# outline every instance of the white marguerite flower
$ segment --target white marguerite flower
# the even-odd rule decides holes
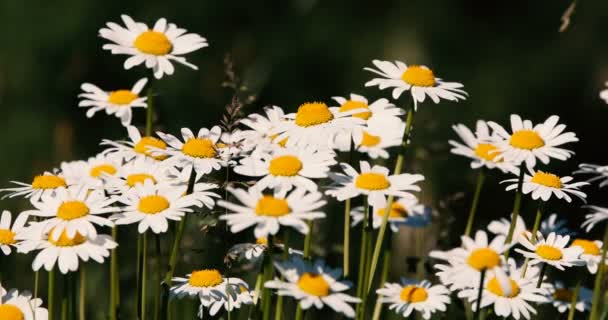
[[[326,178],[331,166],[336,163],[335,158],[335,154],[329,150],[322,151],[317,149],[312,146],[293,146],[284,148],[280,147],[274,147],[269,151],[255,153],[240,160],[239,164],[233,169],[237,173],[246,176],[258,177],[262,178],[254,186],[261,190],[268,188],[275,188],[286,193],[294,187],[302,188],[311,191],[316,191],[318,187],[314,179]]]
[[[520,253],[525,257],[530,259],[528,265],[533,265],[545,263],[554,267],[560,270],[565,270],[564,267],[581,266],[586,263],[580,257],[584,250],[581,246],[573,246],[567,247],[570,237],[557,235],[555,233],[551,233],[545,238],[541,233],[537,233],[537,239],[534,244],[529,241],[532,235],[528,232],[526,237],[519,237],[519,242],[526,250],[518,248],[514,250]]]
[[[462,84],[455,82],[445,82],[441,79],[436,77],[432,70],[425,66],[415,65],[408,66],[404,63],[400,61],[390,62],[391,61],[373,60],[372,63],[379,69],[368,68],[363,69],[381,76],[381,78],[375,78],[365,84],[366,87],[371,86],[377,86],[382,90],[388,88],[393,88],[392,95],[394,99],[398,99],[404,91],[410,91],[414,102],[414,107],[416,110],[418,102],[423,103],[427,95],[435,103],[439,103],[440,99],[454,101],[465,100],[467,96]]]
[[[109,146],[102,154],[121,159],[127,162],[139,158],[144,158],[152,160],[159,161],[166,159],[166,155],[159,153],[159,150],[164,150],[167,146],[165,142],[155,137],[149,136],[142,136],[137,128],[133,126],[127,126],[127,130],[130,141],[115,141],[104,139],[100,144]]]
[[[599,266],[601,266],[601,256],[603,245],[602,241],[585,239],[579,238],[575,238],[570,245],[572,247],[577,246],[583,248],[584,252],[580,255],[580,259],[584,261],[588,269],[591,274],[595,274],[597,271]],[[608,265],[608,258],[606,258],[603,265]]]
[[[42,307],[43,301],[39,298],[33,299],[31,293],[26,291],[19,293],[18,289],[12,289],[6,292],[0,286],[0,319],[7,320],[48,320],[48,313],[47,309]]]
[[[81,107],[88,108],[86,115],[90,119],[97,111],[105,110],[107,115],[114,115],[121,120],[122,125],[126,127],[131,124],[132,116],[132,108],[147,108],[147,96],[139,96],[147,82],[147,78],[142,78],[136,82],[131,89],[123,89],[112,91],[105,91],[90,83],[85,83],[81,85],[81,90],[85,91],[77,96],[82,99],[77,106]]]
[[[551,158],[565,161],[575,152],[559,147],[560,146],[567,143],[579,141],[574,132],[564,132],[566,125],[562,124],[558,124],[559,117],[555,115],[551,116],[543,123],[535,125],[529,120],[522,120],[520,116],[514,114],[510,116],[511,129],[512,133],[507,132],[503,127],[492,121],[486,123],[493,129],[492,142],[498,148],[499,154],[497,159],[504,159],[517,165],[525,161],[526,167],[533,168],[536,164],[536,159],[540,160],[544,164],[548,164]]]
[[[209,302],[213,298],[225,296],[226,294],[227,287],[232,286],[247,286],[247,284],[242,280],[238,278],[229,278],[225,277],[216,269],[201,269],[199,270],[195,270],[183,277],[174,277],[171,282],[175,284],[170,288],[170,292],[180,298],[187,297],[197,297],[202,300]]]
[[[361,160],[360,165],[361,173],[358,173],[353,167],[346,163],[340,164],[346,175],[338,173],[330,173],[330,177],[334,182],[331,189],[325,192],[326,194],[334,197],[341,201],[361,195],[367,196],[368,202],[372,207],[386,207],[387,201],[386,196],[391,195],[398,197],[407,197],[411,195],[410,191],[420,191],[420,187],[414,184],[420,181],[424,180],[424,176],[419,174],[409,174],[389,175],[389,170],[385,167],[377,165],[371,167],[369,163]]]
[[[145,62],[146,68],[153,69],[155,78],[160,79],[164,74],[171,75],[175,72],[172,61],[182,64],[195,70],[199,69],[194,65],[188,62],[183,55],[208,46],[206,39],[195,33],[187,33],[186,29],[178,28],[174,23],[168,23],[165,18],[158,19],[151,30],[145,23],[135,21],[127,15],[120,15],[126,28],[112,22],[106,24],[107,28],[99,29],[100,36],[113,42],[102,46],[104,50],[110,50],[112,54],[122,54],[131,56],[124,63],[124,68],[128,70]]]
[[[579,170],[575,171],[574,174],[587,174],[595,176],[586,181],[590,183],[595,182],[599,182],[599,187],[601,188],[608,185],[608,166],[604,166],[584,163],[579,165]]]
[[[603,89],[605,90],[600,91],[599,96],[602,100],[604,100],[608,105],[608,89]],[[605,85],[606,86],[608,87],[608,82],[606,82]]]
[[[583,228],[585,228],[585,231],[588,232],[596,225],[601,222],[608,220],[608,208],[601,207],[597,206],[584,206],[590,209],[592,213],[585,215],[585,220],[581,226]]]
[[[172,185],[183,183],[184,182],[177,178],[176,173],[171,174],[171,168],[168,168],[160,162],[152,160],[148,158],[139,158],[122,165],[116,174],[106,178],[106,188],[110,193],[117,194],[123,194],[132,189],[138,184],[143,184],[146,180],[150,180],[154,184],[160,183]]]
[[[585,182],[577,182],[569,183],[574,179],[569,176],[560,177],[554,174],[528,168],[530,174],[525,174],[523,181],[522,188],[523,194],[531,194],[532,199],[536,200],[540,199],[546,202],[554,195],[559,199],[563,199],[568,202],[572,201],[570,194],[584,201],[586,197],[586,194],[580,191],[579,188],[589,183]],[[517,189],[518,185],[518,177],[510,179],[504,180],[500,183],[509,183],[506,189],[508,191]]]
[[[549,298],[552,305],[557,309],[559,313],[564,313],[570,310],[572,300],[574,292],[574,288],[568,288],[560,281],[558,281],[554,284],[550,285],[549,290]],[[584,312],[591,309],[591,305],[593,296],[593,293],[590,289],[580,286],[575,305],[575,309],[580,312]]]
[[[553,232],[559,235],[571,235],[573,232],[567,228],[567,221],[564,219],[558,219],[558,215],[556,213],[552,213],[546,218],[541,221],[539,232],[546,236]],[[492,234],[507,236],[508,234],[511,222],[507,218],[502,218],[498,220],[491,221],[487,228]],[[522,217],[518,214],[513,234],[517,237],[521,236],[525,236],[525,232],[529,230],[525,222]]]
[[[242,204],[236,204],[219,200],[218,205],[226,208],[231,212],[219,218],[226,221],[232,232],[237,233],[255,225],[254,234],[257,239],[277,234],[281,226],[290,227],[303,234],[307,234],[310,230],[306,222],[326,217],[325,213],[317,210],[325,205],[327,201],[321,200],[322,194],[318,192],[306,193],[306,189],[296,188],[287,195],[284,191],[275,190],[272,195],[263,193],[260,189],[252,187],[247,190],[228,187],[228,189]]]
[[[0,189],[0,192],[9,192],[3,198],[9,197],[10,198],[21,196],[25,198],[30,198],[31,201],[38,201],[42,195],[49,194],[53,194],[58,188],[62,188],[72,184],[74,181],[67,181],[63,174],[58,170],[53,170],[53,172],[45,172],[42,174],[34,177],[31,183],[27,183],[16,181],[12,181],[10,182],[19,186],[16,187]]]
[[[99,154],[94,157],[92,157],[85,161],[81,160],[61,163],[61,170],[66,180],[72,182],[68,185],[80,185],[85,186],[90,189],[103,189],[107,178],[117,173],[122,164],[119,158]]]
[[[404,226],[412,224],[416,225],[419,220],[426,212],[426,207],[418,202],[418,199],[413,195],[408,195],[408,196],[396,199],[393,203],[388,218],[388,222],[392,231],[394,232],[398,232],[400,226]],[[380,228],[386,208],[386,207],[375,207],[371,208],[372,212],[372,225],[374,229]],[[368,219],[364,211],[364,207],[360,206],[355,208],[351,211],[352,221],[352,227],[360,223],[365,219]]]
[[[283,296],[290,296],[297,300],[300,306],[303,310],[307,310],[314,305],[318,310],[327,305],[335,311],[341,313],[350,318],[355,317],[355,312],[349,303],[359,303],[360,299],[349,295],[343,292],[348,290],[352,285],[348,282],[339,280],[342,274],[342,269],[333,269],[327,266],[320,259],[312,263],[304,260],[299,256],[292,256],[288,261],[275,263],[276,267],[284,278],[284,281],[277,278],[266,282],[263,286],[273,289],[277,289],[277,294]]]
[[[209,309],[209,315],[212,316],[216,315],[222,307],[227,311],[230,312],[235,309],[240,309],[244,305],[253,304],[253,300],[254,292],[250,291],[248,285],[243,280],[236,278],[231,278],[237,281],[228,281],[225,291],[221,295],[217,295],[201,298],[198,315],[202,320],[204,312],[203,311],[205,307]],[[237,282],[236,286],[233,282]]]
[[[419,281],[402,278],[400,283],[385,283],[382,288],[375,291],[379,296],[379,302],[384,303],[389,303],[389,310],[393,310],[398,314],[406,318],[415,310],[421,313],[424,319],[430,319],[432,314],[438,311],[445,312],[447,309],[446,305],[450,304],[450,292],[444,285],[432,285],[430,281],[425,280]]]
[[[4,210],[1,215],[0,220],[0,249],[5,256],[11,254],[11,247],[19,248],[19,242],[16,238],[16,236],[24,227],[28,219],[28,214],[22,214],[18,215],[11,227],[12,217],[11,212]]]
[[[242,145],[243,151],[259,150],[264,151],[272,146],[276,145],[285,146],[287,139],[282,140],[280,141],[276,139],[277,134],[272,134],[273,130],[279,126],[282,122],[286,121],[284,112],[279,106],[266,106],[264,110],[265,115],[254,113],[239,121],[239,122],[250,129],[240,130],[238,133],[242,140]]]
[[[352,137],[356,150],[363,153],[367,153],[368,156],[373,159],[379,158],[388,159],[389,155],[388,148],[401,145],[405,129],[405,124],[399,120],[400,121],[395,121],[387,120],[383,118],[372,121],[368,121],[366,128],[353,132]]]

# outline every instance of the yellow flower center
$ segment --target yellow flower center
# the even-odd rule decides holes
[[[377,145],[379,144],[381,140],[380,136],[372,135],[365,131],[363,131],[362,140],[360,144],[362,146],[368,147],[372,147]]]
[[[256,215],[262,216],[279,217],[289,214],[290,210],[287,202],[285,199],[277,198],[267,195],[261,198],[257,203],[255,209]]]
[[[542,147],[545,143],[538,133],[532,130],[520,130],[514,133],[513,133],[510,139],[510,145],[517,148],[522,149],[531,150]]]
[[[116,90],[118,91],[114,91],[110,92],[110,94],[108,98],[108,102],[113,104],[122,106],[130,104],[132,101],[138,98],[138,95],[134,93],[129,90]]]
[[[284,148],[285,147],[288,140],[288,138],[285,138],[280,141],[275,141],[279,134],[275,134],[270,136],[270,140],[275,143]]]
[[[562,184],[560,178],[556,175],[550,173],[546,173],[541,171],[537,171],[532,178],[531,181],[535,183],[554,188],[558,188],[558,189],[562,187]]]
[[[273,175],[276,176],[296,176],[303,167],[302,162],[295,156],[289,155],[285,155],[274,158],[270,162],[268,171]]]
[[[587,254],[597,256],[599,256],[601,252],[600,253],[601,249],[595,242],[589,240],[583,239],[576,239],[572,242],[571,246],[578,246],[583,248],[584,250],[583,254]]]
[[[86,238],[79,233],[77,232],[73,238],[68,238],[67,234],[65,229],[60,235],[58,239],[53,239],[52,235],[53,229],[51,229],[48,233],[48,242],[49,242],[55,246],[60,247],[71,247],[79,245],[85,242]]]
[[[33,189],[53,189],[61,187],[67,187],[66,181],[62,178],[58,176],[52,175],[37,175],[31,184]]]
[[[497,152],[497,147],[491,144],[487,144],[482,143],[478,144],[474,151],[476,155],[480,158],[490,161],[494,161],[494,160],[499,154],[499,152]]]
[[[136,38],[133,45],[140,51],[144,53],[159,56],[168,54],[172,49],[172,44],[164,33],[149,30],[142,33]]]
[[[23,320],[26,318],[25,317],[22,311],[17,307],[11,304],[1,304],[0,307],[0,319],[5,320]]]
[[[214,287],[222,283],[223,279],[221,274],[218,270],[214,269],[205,269],[203,270],[193,271],[188,281],[190,286],[197,287]]]
[[[467,263],[476,270],[481,271],[494,268],[500,264],[500,256],[495,250],[486,247],[473,250],[467,259]]]
[[[510,286],[511,286],[511,290],[510,294],[506,295],[505,294],[500,284],[500,283],[496,277],[493,277],[488,283],[486,289],[494,294],[499,296],[511,298],[516,296],[520,293],[520,289],[518,285],[513,279],[509,278]]]
[[[397,203],[393,203],[391,207],[391,209],[389,213],[389,218],[403,218],[408,216],[408,213],[406,209],[401,204]],[[381,208],[376,210],[376,215],[380,216],[384,216],[386,208]]]
[[[536,249],[536,254],[542,258],[546,259],[547,260],[558,260],[562,258],[562,251],[559,249],[555,247],[548,245],[539,245]]]
[[[382,190],[386,189],[390,187],[390,183],[386,176],[382,174],[376,173],[362,173],[356,178],[355,185],[357,188],[369,190]]]
[[[191,138],[183,145],[182,150],[183,153],[192,157],[199,158],[213,158],[218,154],[213,143],[210,139],[206,138]]]
[[[298,287],[303,291],[307,293],[315,296],[322,297],[329,295],[330,287],[326,280],[324,279],[322,275],[318,274],[305,272],[300,277],[297,283]]]
[[[148,174],[141,173],[143,174],[132,174],[128,176],[127,177],[126,182],[129,187],[135,187],[136,184],[143,184],[147,180],[151,180],[155,185],[157,182],[154,177]]]
[[[369,109],[368,104],[361,101],[349,100],[340,106],[339,111],[342,112],[346,112],[351,110],[362,109]],[[356,114],[351,115],[354,117],[360,118],[366,120],[370,118],[372,114],[369,110],[365,112],[361,112]]]
[[[427,300],[428,294],[425,288],[420,287],[412,285],[408,285],[403,287],[400,293],[400,299],[406,303],[410,303],[423,302]]]
[[[436,83],[435,77],[432,70],[419,66],[413,65],[408,67],[402,75],[401,78],[404,82],[413,86],[426,87],[433,87]]]
[[[170,207],[170,203],[165,197],[157,195],[152,195],[141,198],[139,201],[138,208],[139,211],[144,213],[154,215],[152,214],[157,214]]]
[[[0,229],[0,245],[10,245],[16,243],[15,238],[14,240],[15,234],[15,233],[8,229]]]
[[[104,174],[110,175],[114,175],[117,171],[117,170],[113,165],[107,164],[102,164],[91,168],[90,172],[90,176],[94,178],[98,178],[102,176]]]
[[[267,245],[268,243],[268,239],[265,237],[260,237],[262,238],[257,238],[256,240],[256,244],[263,245]]]
[[[572,300],[573,293],[570,290],[562,288],[557,288],[553,294],[553,298],[556,300],[566,302],[571,302]]]
[[[154,137],[142,137],[138,143],[134,147],[134,151],[138,153],[143,154],[149,157],[151,157],[157,160],[163,160],[168,157],[165,155],[160,155],[154,156],[152,155],[153,151],[148,147],[154,147],[160,149],[166,149],[166,143],[163,141]]]
[[[329,108],[325,103],[317,102],[310,103],[305,103],[300,106],[297,111],[295,119],[295,123],[299,126],[303,127],[307,127],[321,124],[326,123],[330,121],[334,118]]]
[[[80,201],[66,201],[61,204],[58,208],[56,216],[64,220],[72,220],[83,217],[89,214],[89,208],[84,202]]]

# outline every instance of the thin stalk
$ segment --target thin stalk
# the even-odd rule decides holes
[[[542,264],[539,276],[536,287],[539,288],[541,287],[547,267],[547,263],[542,263]]]
[[[471,232],[476,213],[481,192],[485,179],[485,173],[484,168],[480,168],[478,173],[475,191],[473,201],[470,209],[467,223],[464,235],[469,236]]]
[[[299,303],[298,304],[296,310],[295,320],[302,320],[303,316],[303,311]]]
[[[79,317],[77,318],[80,320],[85,320],[86,318],[86,273],[84,265],[83,265],[80,270],[79,290],[79,294],[78,313]]]
[[[362,231],[360,251],[360,255],[358,272],[357,291],[357,296],[361,299],[363,288],[365,270],[367,242],[367,233],[365,230],[367,222],[367,219],[364,218],[362,222],[362,227],[361,231]],[[360,307],[359,303],[356,307]]]
[[[379,287],[382,287],[386,281],[390,267],[391,252],[390,248],[384,252],[383,261],[383,267],[381,275],[381,279]],[[380,297],[378,297],[376,301],[372,318],[372,320],[379,320],[382,310],[382,304],[380,301]]]
[[[268,237],[268,245],[267,256],[265,257],[264,274],[264,283],[270,280],[273,276],[274,270],[273,261],[272,259],[274,243],[274,236],[270,235]],[[271,297],[271,293],[269,288],[264,288],[262,301],[263,307],[263,320],[270,320]]]
[[[574,315],[576,311],[576,306],[580,289],[581,283],[581,282],[580,278],[577,282],[575,289],[572,296],[570,307],[567,320],[572,320],[574,319]]]
[[[141,300],[142,302],[141,293],[142,292],[141,287],[142,259],[142,249],[143,239],[142,234],[138,233],[137,238],[138,242],[137,253],[136,286],[137,297],[136,310],[137,318],[141,320]]]
[[[481,318],[481,314],[480,309],[481,311],[482,295],[484,287],[484,282],[486,273],[486,269],[482,270],[480,276],[479,289],[477,299],[477,307],[475,311],[474,317],[476,320],[480,320]]]
[[[605,272],[606,267],[604,262],[606,261],[606,257],[608,249],[608,225],[606,225],[603,240],[602,254],[597,274],[595,279],[593,295],[591,311],[589,320],[598,320],[600,315],[601,300],[602,292],[603,277]]]
[[[147,234],[145,231],[142,236],[142,266],[141,271],[142,269],[141,276],[141,309],[140,313],[141,315],[140,319],[145,320],[147,317],[146,310],[147,312],[147,307],[146,303],[147,301],[146,297],[147,289],[147,275],[148,271],[147,258],[147,238]]]
[[[39,283],[39,278],[40,272],[38,271],[35,272],[34,281],[34,293],[33,297],[35,301],[38,297]],[[36,314],[37,313],[33,312],[33,319],[36,320]],[[1,298],[0,300],[0,305],[1,303]]]
[[[523,179],[525,174],[525,165],[523,161],[519,168],[520,172],[519,172],[517,188],[516,195],[515,194],[513,209],[511,221],[509,229],[507,236],[505,240],[505,244],[510,244],[513,238],[513,235],[516,224],[518,218],[521,205]],[[509,253],[509,249],[506,249],[504,255],[505,253],[505,259],[508,260]]]
[[[117,320],[117,305],[118,301],[117,297],[118,287],[118,271],[117,252],[117,248],[111,250],[110,265],[110,293],[109,316],[110,320]],[[117,235],[117,226],[112,227],[112,237],[115,242],[118,242]]]
[[[303,255],[305,259],[310,259],[311,257],[311,252],[310,254],[312,242],[312,236],[313,220],[309,220],[307,223],[308,227],[308,232],[305,237],[304,242]]]
[[[154,320],[160,320],[160,305],[162,285],[161,286],[162,274],[162,256],[160,235],[156,233],[154,237],[155,239],[155,250],[157,263],[156,264],[156,275],[154,289],[155,290],[154,295]]]
[[[151,84],[148,88],[147,93],[146,124],[146,129],[145,133],[147,137],[152,135],[153,123],[153,91],[152,86]]]
[[[282,316],[283,302],[283,296],[279,295],[278,294],[277,301],[275,312],[275,320],[281,320]],[[284,250],[283,253],[282,258],[284,261],[288,259],[289,251],[289,232],[286,230],[284,234],[283,246]],[[284,276],[282,274],[279,279],[284,280]]]
[[[70,275],[66,274],[62,276],[63,283],[62,288],[63,293],[61,305],[61,320],[68,320],[69,308],[69,303],[71,295],[71,286],[68,278],[69,276]]]
[[[48,294],[47,298],[48,304],[48,318],[49,320],[53,320],[54,318],[54,302],[55,280],[55,276],[54,274],[55,272],[53,268],[52,270],[48,272]]]
[[[539,202],[536,214],[535,220],[532,231],[531,239],[532,243],[535,243],[537,239],[537,233],[539,229],[542,216],[542,212],[544,207],[544,202],[540,199]]]
[[[343,253],[343,262],[344,278],[347,278],[349,274],[349,262],[350,240],[350,220],[351,202],[351,198],[345,200],[344,215],[344,230]]]

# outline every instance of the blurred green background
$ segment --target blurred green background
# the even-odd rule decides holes
[[[467,160],[450,154],[447,140],[457,138],[449,126],[457,122],[473,126],[476,119],[494,120],[507,126],[511,112],[539,123],[554,113],[582,140],[569,146],[577,155],[566,163],[552,163],[551,169],[562,175],[570,174],[580,162],[605,163],[605,123],[608,107],[597,95],[608,79],[608,1],[579,1],[568,29],[559,34],[560,18],[571,1],[438,1],[324,1],[306,0],[284,1],[87,1],[67,0],[50,2],[1,0],[0,5],[0,109],[2,113],[0,131],[0,185],[8,185],[9,180],[31,181],[33,175],[58,166],[61,161],[85,158],[99,152],[101,138],[118,139],[126,135],[118,119],[98,112],[92,120],[85,117],[85,109],[76,108],[82,82],[91,82],[107,90],[130,88],[139,77],[151,75],[142,66],[123,71],[124,56],[114,56],[100,49],[104,41],[97,32],[107,21],[119,21],[122,12],[151,26],[160,17],[207,38],[211,46],[186,57],[200,68],[198,72],[178,65],[175,75],[154,82],[160,129],[175,133],[182,127],[209,127],[218,123],[232,92],[221,85],[225,79],[223,61],[225,54],[232,55],[238,73],[258,100],[244,112],[260,112],[264,105],[278,105],[293,112],[301,102],[312,100],[331,102],[329,97],[360,93],[371,99],[390,96],[390,92],[362,86],[373,76],[362,68],[371,65],[371,59],[402,60],[409,64],[425,64],[444,80],[464,83],[470,99],[459,103],[423,104],[416,116],[413,142],[414,150],[407,159],[406,170],[422,173],[427,177],[421,198],[438,211],[437,224],[423,232],[428,248],[413,248],[406,235],[396,240],[402,251],[394,262],[393,277],[403,273],[405,257],[436,245],[456,245],[464,226],[475,178]],[[475,227],[485,227],[491,219],[506,216],[511,210],[512,194],[506,194],[498,183],[503,177],[494,174],[487,180]],[[322,245],[340,241],[342,232],[331,234],[332,228],[340,230],[341,209],[337,207],[321,230]],[[552,202],[548,209],[568,219],[572,227],[579,224],[584,213],[577,203],[568,207]],[[14,285],[31,288],[31,272],[24,267],[31,257],[11,257],[19,266]],[[591,204],[606,204],[602,193],[594,186],[586,188]],[[95,286],[108,284],[103,267],[91,266]],[[29,206],[24,200],[3,200],[1,206],[18,212]],[[202,244],[196,230],[191,230],[185,244],[197,248],[213,246]],[[528,200],[522,209],[529,224],[535,207]],[[134,114],[134,124],[142,125],[145,113],[140,108]],[[339,255],[328,246],[325,253],[338,265]],[[209,259],[211,264],[221,264],[221,254]],[[124,241],[134,241],[130,233],[121,231]],[[183,258],[191,262],[201,257],[194,253]],[[133,276],[125,272],[124,281],[129,284]]]

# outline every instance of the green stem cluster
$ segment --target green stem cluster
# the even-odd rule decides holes
[[[606,225],[604,234],[601,258],[597,274],[595,279],[594,286],[592,305],[591,311],[589,319],[592,320],[598,320],[600,316],[602,303],[600,301],[603,295],[602,287],[603,283],[603,279],[606,267],[604,263],[606,260],[608,249],[608,225]]]
[[[465,236],[469,236],[471,232],[476,213],[481,192],[485,179],[485,173],[484,168],[480,168],[477,179],[475,191],[473,201],[470,209],[467,223],[464,234]]]

